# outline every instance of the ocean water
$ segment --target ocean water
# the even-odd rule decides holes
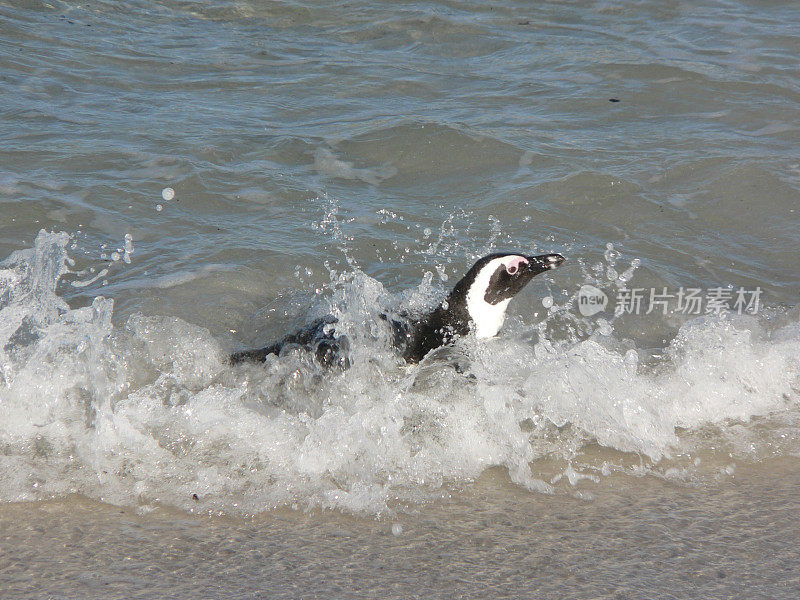
[[[158,2],[0,2],[0,598],[542,597],[547,598],[796,598],[800,592],[796,492],[800,483],[800,124],[800,12],[778,2],[299,2],[169,0]],[[495,340],[463,339],[412,367],[401,363],[380,313],[432,308],[479,256],[505,250],[564,253],[566,265],[536,279],[510,304],[508,320]],[[336,315],[348,337],[350,369],[325,371],[298,350],[257,365],[229,366],[229,352],[266,343],[325,313]],[[603,310],[588,310],[587,295],[606,302]]]

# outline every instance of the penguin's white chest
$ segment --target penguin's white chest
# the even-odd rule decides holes
[[[496,336],[504,322],[507,307],[511,299],[504,300],[494,305],[489,304],[482,298],[471,303],[468,298],[468,307],[474,326],[476,337],[481,338],[490,338]]]

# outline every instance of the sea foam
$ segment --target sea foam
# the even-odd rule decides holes
[[[539,493],[571,488],[619,469],[664,475],[696,471],[700,463],[724,470],[739,455],[757,459],[759,447],[772,451],[782,423],[796,419],[800,368],[800,327],[795,321],[768,332],[755,318],[700,318],[686,322],[655,364],[642,364],[639,350],[618,340],[614,332],[561,341],[514,322],[497,338],[483,342],[468,338],[413,367],[401,363],[380,312],[434,302],[429,280],[398,298],[355,267],[335,275],[324,308],[336,315],[349,340],[350,369],[324,372],[299,350],[268,359],[265,364],[230,367],[225,360],[229,350],[205,328],[176,318],[135,315],[115,325],[112,300],[96,296],[89,305],[73,308],[57,293],[58,280],[68,272],[67,234],[40,232],[33,247],[13,253],[0,267],[0,501],[39,500],[74,493],[143,509],[161,504],[192,510],[255,513],[279,506],[326,507],[378,514],[450,493],[494,467],[505,467],[512,481]],[[795,454],[799,449],[790,443],[779,450]],[[745,431],[747,448],[735,444]],[[721,447],[727,454],[713,461]]]

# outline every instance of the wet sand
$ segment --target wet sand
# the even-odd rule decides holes
[[[159,510],[146,515],[77,497],[58,502],[4,504],[0,510],[0,585],[4,599],[61,598],[425,598],[745,598],[794,599],[800,595],[799,517],[800,460],[783,458],[754,466],[738,465],[735,476],[693,488],[649,476],[641,478],[619,475],[577,486],[594,497],[589,501],[560,493],[550,496],[526,492],[510,484],[503,470],[491,470],[474,485],[446,499],[391,518],[377,519],[327,511],[302,512],[281,510],[241,519]]]

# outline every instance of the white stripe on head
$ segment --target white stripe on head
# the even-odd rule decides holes
[[[509,255],[496,258],[487,263],[478,273],[468,291],[466,297],[467,310],[474,324],[476,336],[480,338],[489,338],[495,336],[503,324],[507,307],[510,301],[510,297],[495,304],[486,303],[485,297],[492,276],[500,266],[514,270],[529,262],[525,257],[517,255]]]

